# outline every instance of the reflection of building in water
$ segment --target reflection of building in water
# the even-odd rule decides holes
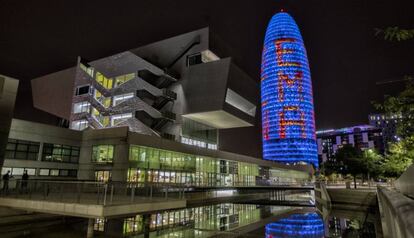
[[[138,215],[122,219],[114,219],[106,221],[101,219],[95,220],[95,231],[102,232],[106,235],[116,232],[113,227],[122,227],[122,232],[123,236],[131,236],[138,237],[146,231],[150,232],[150,237],[209,237],[218,231],[229,231],[261,220],[263,207],[255,205],[245,204],[219,204],[217,205],[212,205],[175,210],[166,211],[148,215]],[[270,209],[267,214],[271,214]]]
[[[266,238],[285,237],[300,237],[315,238],[324,237],[324,224],[322,218],[316,213],[309,213],[305,214],[294,214],[286,218],[281,219],[276,222],[266,225]]]

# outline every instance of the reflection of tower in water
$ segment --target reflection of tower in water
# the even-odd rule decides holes
[[[266,238],[287,237],[294,237],[315,238],[319,238],[324,237],[324,224],[322,218],[316,213],[308,213],[304,214],[293,214],[286,218],[281,219],[276,222],[272,223],[266,225]]]

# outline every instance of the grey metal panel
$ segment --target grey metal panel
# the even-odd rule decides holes
[[[143,59],[136,55],[128,51],[97,60],[88,63],[92,66],[106,77],[110,78],[131,73],[137,72],[138,70],[142,70],[146,69],[154,74],[159,76],[164,75],[164,71],[156,66]]]
[[[244,72],[236,65],[233,62],[230,66],[230,70],[228,84],[227,86],[241,96],[246,99],[253,104],[257,106],[258,106],[259,102],[260,94],[259,84],[248,75]]]
[[[39,109],[50,113],[64,119],[70,119],[71,108],[75,82],[76,72],[76,66],[71,68],[67,69],[31,80],[34,107]]]
[[[187,104],[187,107],[183,114],[187,114],[211,111],[217,111],[222,109],[224,102],[230,62],[230,58],[220,60],[202,64],[200,64],[189,67],[186,79],[181,81]]]
[[[150,84],[144,80],[138,77],[137,77],[133,79],[132,79],[125,83],[120,85],[117,87],[111,90],[112,94],[112,96],[114,96],[131,92],[135,92],[138,90],[145,90],[152,94],[154,96],[161,96],[162,94],[162,90]]]
[[[133,53],[143,58],[147,59],[160,67],[165,67],[174,60],[174,59],[188,44],[190,42],[197,36],[200,36],[200,43],[192,48],[186,55],[202,51],[208,49],[209,41],[209,28],[204,28],[199,30],[198,30],[179,35],[153,43],[135,49],[129,50]],[[174,65],[173,69],[181,73],[183,67],[185,63],[186,57],[184,57]]]

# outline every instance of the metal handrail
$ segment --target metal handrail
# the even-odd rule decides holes
[[[143,201],[165,199],[184,199],[185,187],[181,186],[143,183],[111,182],[107,183],[103,182],[85,181],[61,181],[39,180],[25,180],[18,179],[14,180],[10,180],[8,189],[2,189],[0,192],[0,197],[28,199],[33,200],[41,200],[59,202],[82,203],[104,205],[138,203]]]

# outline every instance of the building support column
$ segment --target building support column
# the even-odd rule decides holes
[[[87,233],[87,238],[93,238],[94,228],[94,220],[93,218],[89,218],[88,220]]]
[[[144,238],[149,238],[150,236],[150,214],[144,214],[143,217],[143,224]]]
[[[42,157],[44,144],[43,142],[40,142],[38,154],[37,161],[42,161]]]

